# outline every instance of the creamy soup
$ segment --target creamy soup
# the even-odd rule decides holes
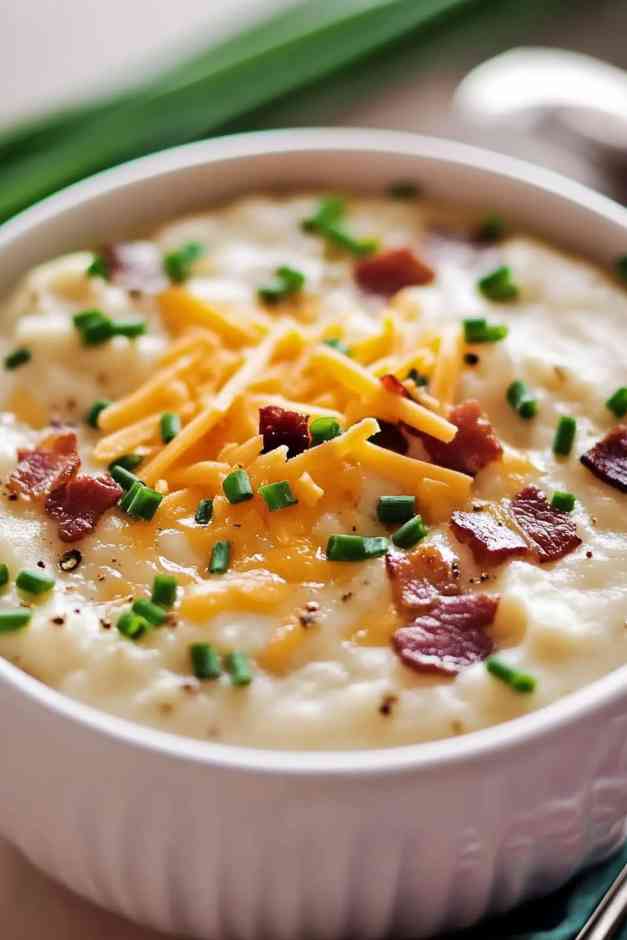
[[[627,460],[625,334],[627,295],[607,274],[507,228],[498,217],[466,218],[424,204],[403,186],[393,197],[257,196],[166,225],[144,240],[67,254],[31,270],[4,305],[2,320],[0,578],[0,655],[55,689],[103,710],[153,727],[200,739],[273,748],[352,748],[390,746],[459,735],[536,710],[627,662]]]

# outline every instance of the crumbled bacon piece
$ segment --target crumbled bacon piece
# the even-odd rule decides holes
[[[149,241],[135,241],[105,245],[99,253],[103,259],[111,282],[129,291],[137,291],[149,294],[155,294],[165,290],[169,283],[164,271],[162,256],[157,245]]]
[[[265,406],[259,410],[259,432],[263,437],[264,453],[283,445],[288,447],[288,457],[293,457],[307,449],[310,445],[311,441],[308,424],[308,415],[286,410],[278,406]]]
[[[407,248],[399,248],[385,251],[357,262],[354,268],[354,275],[357,282],[362,289],[374,293],[391,296],[403,288],[415,285],[422,285],[430,283],[435,277],[433,269],[416,257],[412,251]]]
[[[9,478],[7,486],[11,492],[18,492],[34,498],[43,497],[69,480],[79,468],[80,460],[77,450],[77,435],[71,431],[61,431],[50,435],[40,442],[39,446],[33,449],[18,449],[18,465]]]
[[[409,448],[409,444],[399,425],[381,419],[377,419],[380,429],[369,440],[377,446],[394,451],[402,455],[406,455]]]
[[[497,610],[499,599],[488,595],[464,594],[458,596],[442,598],[429,612],[418,617],[411,624],[396,631],[392,641],[395,650],[404,664],[419,672],[434,672],[452,676],[474,663],[484,660],[492,652],[493,642],[484,629],[493,622]]]
[[[450,596],[459,594],[459,567],[455,555],[446,549],[429,545],[422,546],[410,553],[389,551],[386,556],[386,569],[397,606],[405,611],[424,613],[434,606],[441,595]]]
[[[451,409],[448,418],[458,429],[456,436],[450,443],[444,443],[429,435],[422,434],[421,439],[432,461],[438,465],[474,476],[489,463],[501,459],[503,453],[503,449],[495,434],[491,424],[482,410],[478,401],[470,399],[461,403]]]
[[[123,491],[109,475],[92,476],[83,474],[76,476],[67,483],[50,493],[46,500],[45,511],[54,519],[58,521],[58,534],[61,540],[71,542],[79,540],[93,531],[101,515],[118,501]]]
[[[627,492],[627,425],[619,425],[611,431],[580,458],[582,464],[601,480],[623,492]]]
[[[455,511],[451,517],[451,528],[458,541],[468,545],[476,561],[480,564],[498,564],[512,557],[525,556],[528,552],[528,545],[521,535],[487,509],[479,512],[469,512]]]
[[[383,375],[380,379],[380,381],[383,386],[388,392],[407,398],[411,397],[405,387],[396,376],[390,373]]]
[[[511,502],[511,510],[515,520],[527,537],[531,545],[531,551],[539,562],[544,563],[558,560],[577,548],[581,543],[581,539],[577,536],[576,525],[569,513],[552,508],[544,493],[533,485],[529,485],[518,494]]]

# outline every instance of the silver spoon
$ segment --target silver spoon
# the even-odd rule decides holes
[[[617,930],[625,924],[627,912],[627,865],[625,865],[609,888],[574,940],[609,940],[616,935]]]

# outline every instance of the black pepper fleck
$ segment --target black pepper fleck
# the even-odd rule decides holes
[[[10,493],[8,496],[8,500],[11,501],[17,501],[18,497],[18,494],[16,493]]]
[[[347,592],[341,596],[341,601],[344,603],[348,602],[352,597],[353,596],[353,592]]]
[[[392,712],[393,707],[398,701],[398,696],[393,694],[386,694],[383,698],[379,707],[379,713],[385,716],[389,716]]]
[[[468,365],[473,366],[477,365],[480,361],[479,355],[473,352],[467,352],[464,357],[464,362]]]
[[[590,559],[594,556],[593,555],[592,551],[588,550],[586,553],[586,558]]]
[[[38,560],[37,563],[36,562],[38,568],[44,569],[45,567],[45,562],[42,560]]]
[[[54,625],[60,626],[64,625],[65,621],[65,617],[60,615],[60,616],[53,617],[51,621]]]

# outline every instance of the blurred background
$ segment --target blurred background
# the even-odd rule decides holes
[[[627,0],[310,0],[297,6],[285,0],[75,0],[0,0],[0,221],[65,184],[120,161],[178,143],[235,130],[310,125],[360,125],[418,131],[454,137],[524,157],[562,171],[627,203]],[[49,938],[68,940],[153,940],[154,935],[90,907],[34,872],[12,848],[0,842],[0,906],[3,935],[18,940]]]

